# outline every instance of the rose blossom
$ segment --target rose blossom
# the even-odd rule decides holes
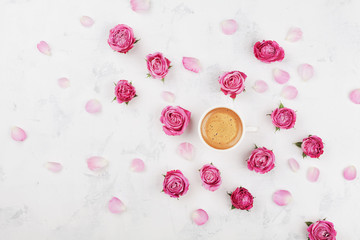
[[[147,63],[147,67],[149,72],[148,77],[152,76],[153,78],[158,79],[162,79],[163,82],[164,80],[164,79],[167,74],[170,67],[170,60],[169,60],[163,56],[163,54],[159,52],[155,52],[157,53],[147,55],[146,59]]]
[[[190,121],[191,113],[191,112],[178,106],[176,107],[170,106],[166,106],[162,111],[161,115],[160,120],[163,125],[163,129],[166,134],[171,136],[180,135],[183,133]]]
[[[264,147],[260,147],[262,148],[255,148],[252,152],[248,160],[247,161],[248,169],[250,170],[254,170],[259,173],[263,174],[268,172],[274,168],[275,164],[275,157],[274,153],[270,150]]]
[[[285,55],[283,48],[279,46],[279,44],[275,41],[268,40],[264,40],[261,42],[256,42],[254,46],[254,54],[257,59],[261,61],[266,63],[270,63],[276,61],[282,61]]]
[[[250,210],[253,206],[253,198],[254,198],[250,192],[245,188],[241,187],[238,187],[232,192],[230,196],[232,204],[232,208],[235,208],[243,210]]]
[[[336,235],[337,233],[334,227],[333,223],[332,223],[328,221],[322,220],[311,224],[307,229],[308,233],[309,231],[309,236],[308,236],[310,240],[336,240]]]
[[[284,129],[289,129],[294,127],[296,120],[296,114],[294,110],[287,108],[286,108],[281,104],[280,103],[280,107],[276,109],[271,113],[271,117],[273,125],[275,126],[277,130]]]
[[[119,80],[115,87],[115,96],[114,101],[115,99],[119,102],[117,103],[121,103],[125,102],[126,104],[135,97],[137,96],[136,93],[136,91],[134,87],[130,81],[130,83],[126,80]]]
[[[303,151],[303,155],[304,154],[312,158],[317,158],[321,156],[319,155],[322,155],[324,151],[323,150],[324,146],[321,138],[317,136],[313,135],[311,135],[308,137],[303,139],[302,144],[301,142],[301,147]]]
[[[244,83],[247,76],[247,75],[242,72],[238,71],[233,71],[231,72],[227,72],[220,76],[219,78],[219,82],[221,86],[221,90],[225,95],[230,94],[230,97],[235,99],[237,94],[240,94],[243,90],[244,92],[245,87]]]
[[[216,167],[211,164],[205,164],[200,170],[200,175],[204,188],[208,190],[213,191],[217,190],[220,186],[222,182],[220,174],[220,172]]]
[[[170,170],[172,171],[168,171],[164,179],[163,184],[163,191],[171,197],[176,198],[178,198],[183,195],[188,191],[189,187],[189,183],[188,179],[184,176],[180,170]]]
[[[137,41],[134,36],[134,34],[132,28],[128,26],[123,24],[119,24],[112,29],[110,31],[108,42],[109,45],[112,49],[121,53],[125,53],[126,54],[129,50],[133,48],[134,43],[138,42]]]

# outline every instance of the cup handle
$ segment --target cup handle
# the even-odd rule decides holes
[[[253,132],[253,133],[258,131],[258,127],[254,126],[247,126],[245,129],[246,132]]]

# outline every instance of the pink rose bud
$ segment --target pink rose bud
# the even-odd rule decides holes
[[[114,100],[116,99],[118,103],[123,103],[124,101],[127,105],[129,101],[130,101],[135,97],[137,97],[135,87],[131,84],[133,83],[126,81],[128,80],[119,80],[115,87],[115,96]]]
[[[308,157],[314,158],[318,158],[322,155],[324,151],[323,152],[324,147],[322,139],[320,137],[313,135],[309,135],[309,137],[303,139],[303,140],[304,141],[295,143],[295,145],[301,148],[303,152],[303,157],[310,156]]]
[[[146,58],[147,64],[147,68],[149,72],[148,75],[149,78],[151,76],[156,79],[161,79],[163,82],[166,75],[167,75],[170,67],[170,60],[163,56],[163,54],[159,52],[155,52],[157,53],[147,55]]]
[[[282,61],[284,58],[285,54],[283,48],[279,46],[279,44],[275,41],[268,40],[264,40],[261,42],[256,42],[254,46],[254,54],[257,59],[263,62],[268,63],[269,63],[277,61]]]
[[[258,148],[257,146],[252,152],[248,160],[247,161],[248,169],[263,174],[268,172],[274,168],[275,166],[275,157],[274,153],[270,150],[264,147]]]
[[[167,194],[171,197],[174,198],[178,198],[183,195],[188,191],[189,187],[189,183],[188,179],[184,176],[180,170],[171,170],[170,172],[169,170],[165,176],[163,183],[163,192]]]
[[[227,72],[220,76],[219,78],[219,82],[221,87],[221,91],[226,95],[228,95],[229,94],[231,98],[235,99],[237,95],[244,91],[245,87],[244,83],[246,78],[247,78],[247,75],[242,72],[238,71],[233,71],[231,72]]]
[[[229,194],[231,199],[232,205],[232,209],[236,208],[237,209],[246,210],[250,210],[253,206],[253,201],[254,197],[252,195],[247,189],[242,187],[238,187],[230,194]]]
[[[314,223],[310,222],[306,222],[306,223],[308,226],[307,230],[309,234],[308,237],[311,240],[336,240],[336,235],[337,233],[332,222],[321,220]]]
[[[190,121],[191,116],[191,112],[178,106],[176,107],[170,106],[166,106],[162,111],[161,115],[160,120],[163,125],[163,131],[168,135],[174,136],[176,135],[180,135],[184,132]]]
[[[213,191],[217,190],[220,186],[222,182],[220,174],[220,172],[216,167],[211,164],[205,164],[200,170],[200,176],[202,181],[202,185],[203,185],[205,189],[212,191]]]
[[[132,28],[128,26],[123,24],[119,24],[112,29],[110,31],[108,42],[109,46],[114,50],[121,53],[125,53],[126,54],[129,50],[133,48],[134,43],[135,43],[139,40],[136,40],[134,36],[133,30]]]
[[[276,130],[285,129],[289,129],[294,127],[296,120],[296,114],[294,110],[287,108],[284,107],[283,104],[280,104],[279,108],[275,109],[271,114],[271,117],[273,125],[276,127]]]

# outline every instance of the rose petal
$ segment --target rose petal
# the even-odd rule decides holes
[[[268,84],[265,81],[261,80],[257,80],[253,86],[253,88],[256,92],[261,93],[265,92],[268,88]]]
[[[298,72],[300,76],[302,79],[302,80],[306,81],[312,78],[314,74],[314,70],[312,65],[308,64],[300,64],[298,68]]]
[[[27,134],[26,133],[22,128],[18,127],[13,127],[11,130],[11,138],[12,136],[13,140],[18,141],[23,141],[27,138]]]
[[[221,22],[221,26],[223,33],[227,35],[231,35],[235,33],[237,31],[238,27],[238,26],[237,22],[233,19],[227,19],[229,20],[225,20]]]
[[[51,55],[51,50],[48,44],[44,41],[40,41],[37,45],[38,50],[42,53],[49,56]]]
[[[149,10],[150,6],[150,1],[148,0],[130,0],[131,7],[133,11],[138,12],[145,12]]]
[[[349,166],[345,168],[343,172],[343,175],[345,179],[350,181],[355,179],[357,174],[357,171],[355,166]]]
[[[190,71],[197,73],[201,70],[200,61],[198,59],[190,57],[183,57],[182,63],[183,63],[184,68]]]
[[[48,162],[44,164],[44,167],[48,169],[48,170],[53,172],[56,173],[61,171],[62,169],[62,165],[60,163],[54,162]]]
[[[297,91],[296,87],[288,85],[284,87],[281,93],[282,97],[286,98],[284,99],[288,99],[290,100],[296,98],[296,97],[298,94],[298,89]]]
[[[118,214],[124,212],[126,208],[122,201],[116,197],[113,197],[109,202],[108,207],[111,213]]]
[[[297,172],[300,168],[299,164],[294,158],[290,158],[288,161],[288,163],[290,167],[293,172]]]
[[[105,159],[101,157],[97,156],[95,156],[88,158],[87,161],[88,168],[92,171],[100,171],[104,169],[108,165],[108,161]]]
[[[291,201],[292,200],[292,196],[290,192],[286,190],[277,190],[273,195],[273,200],[277,205],[282,206],[288,205]]]
[[[94,21],[91,17],[87,16],[82,16],[80,19],[81,24],[85,27],[91,27],[94,23]]]
[[[200,225],[201,225],[205,224],[208,220],[208,215],[206,211],[202,209],[199,209],[195,210],[192,214],[192,220],[193,220],[195,224]]]
[[[192,144],[187,142],[182,142],[184,143],[179,144],[177,151],[179,155],[188,160],[192,160],[193,154],[193,146]]]
[[[283,70],[277,68],[276,67],[273,71],[274,80],[280,84],[285,84],[283,83],[289,82],[287,81],[291,78],[290,77],[289,73]]]
[[[316,182],[318,179],[320,172],[318,168],[314,167],[310,167],[307,172],[307,179],[312,182]]]
[[[174,102],[175,98],[175,95],[171,92],[167,91],[163,91],[161,94],[162,97],[165,101],[170,102]]]
[[[85,108],[88,113],[97,113],[101,111],[102,107],[101,103],[97,100],[96,99],[92,99],[90,100],[86,103],[86,104]]]
[[[144,171],[145,166],[143,160],[136,158],[134,159],[133,159],[131,163],[131,167],[132,171],[136,172],[140,172]]]
[[[70,82],[69,79],[65,78],[61,78],[59,79],[58,80],[58,85],[62,88],[68,88],[70,86]]]
[[[290,42],[295,42],[301,39],[303,34],[301,29],[296,27],[294,27],[289,30],[285,40],[289,41]]]
[[[356,89],[352,91],[351,92],[349,96],[349,97],[352,102],[356,104],[360,104],[360,89]]]

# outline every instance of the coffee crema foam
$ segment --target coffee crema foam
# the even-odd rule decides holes
[[[243,133],[243,125],[241,120],[239,116],[232,110],[228,108],[220,107],[221,108],[216,108],[208,112],[203,119],[201,123],[201,133],[202,137],[207,144],[212,147],[216,149],[227,149],[232,147],[237,144],[241,137]]]

